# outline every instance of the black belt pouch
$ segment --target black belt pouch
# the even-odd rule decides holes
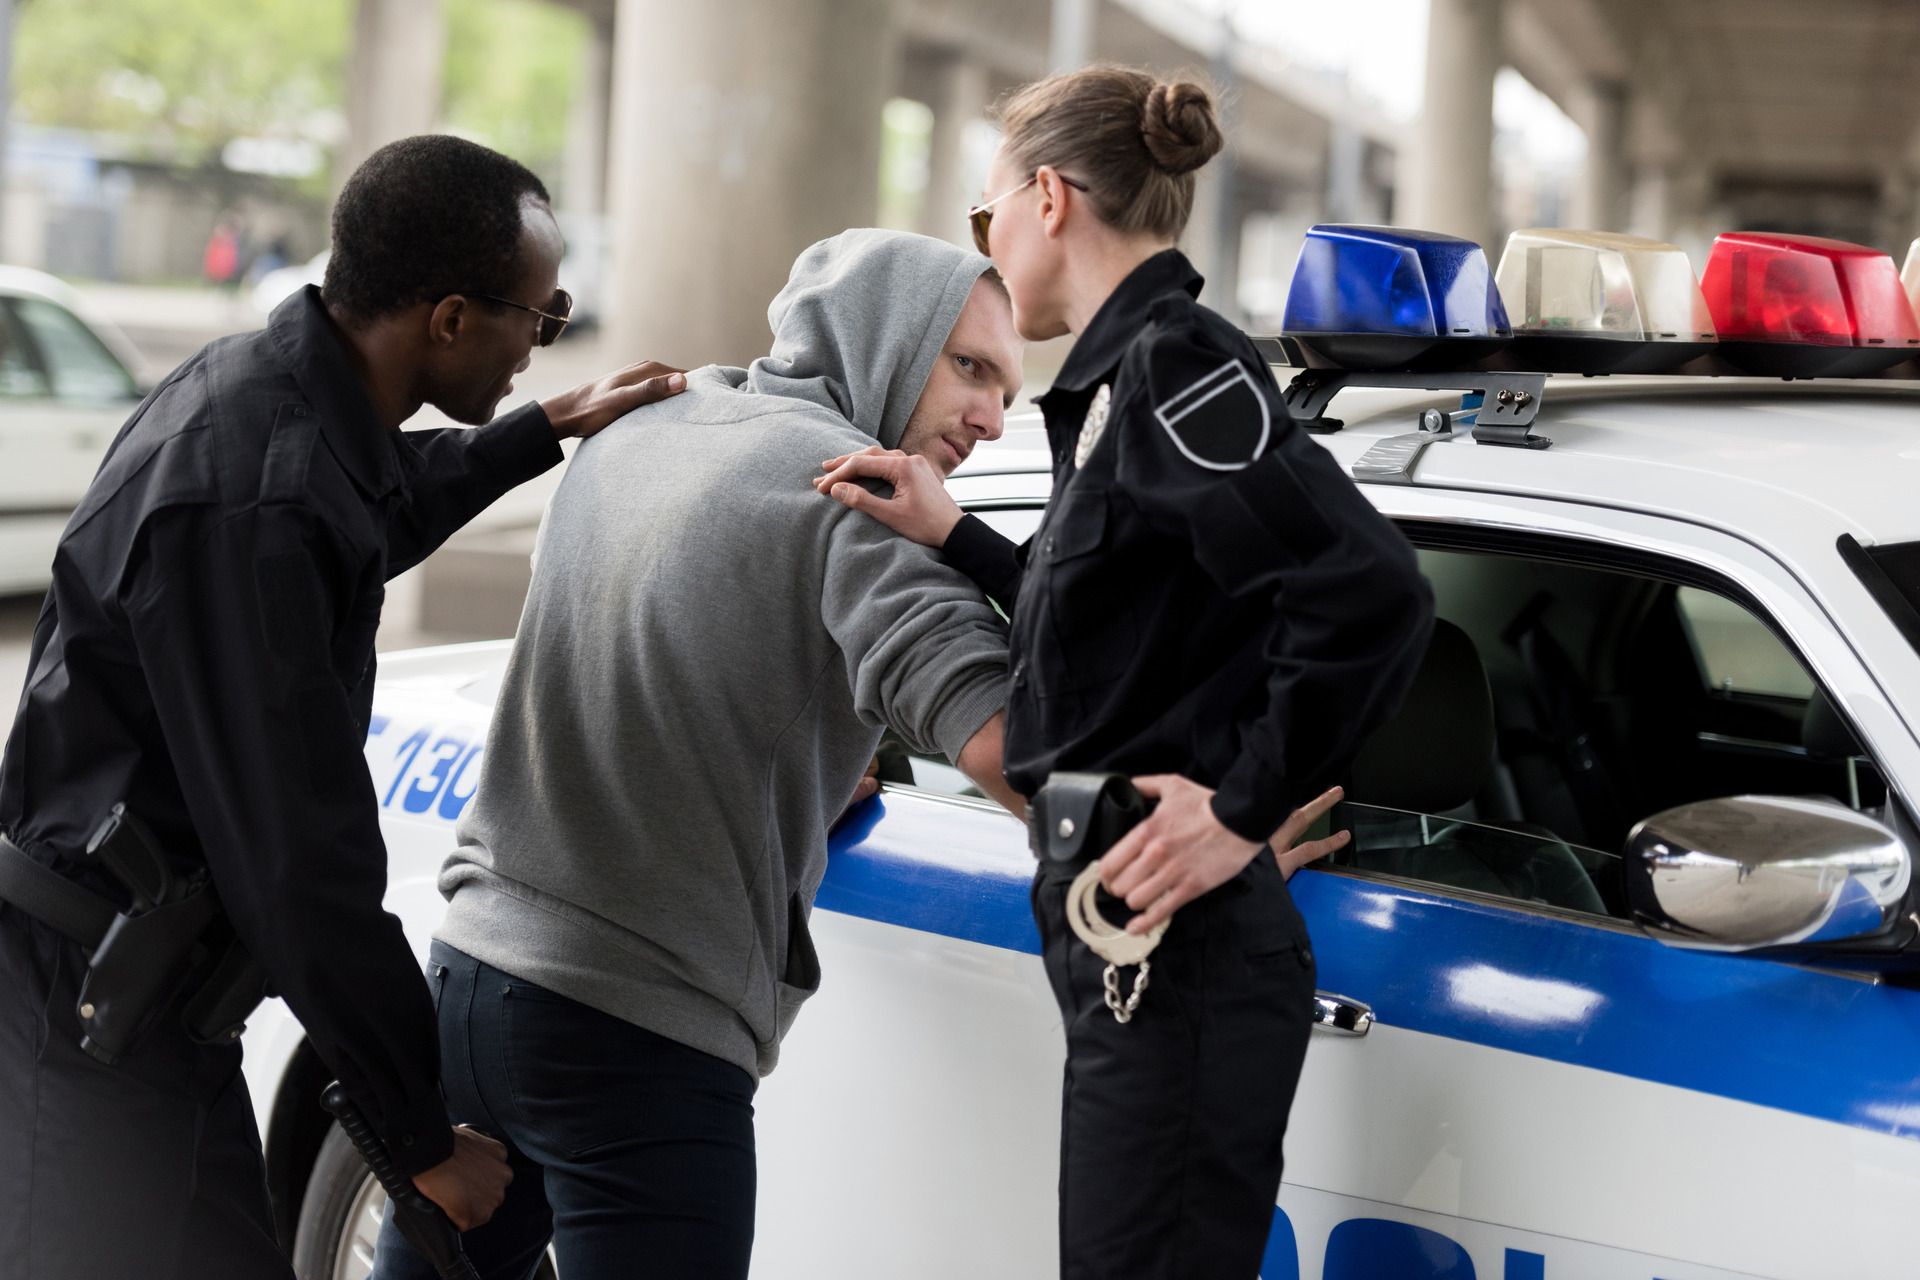
[[[1054,881],[1070,881],[1150,814],[1156,803],[1140,794],[1126,774],[1056,771],[1028,803],[1027,812],[1030,845],[1047,879]]]

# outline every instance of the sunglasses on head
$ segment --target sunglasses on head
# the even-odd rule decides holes
[[[1033,185],[1038,179],[1037,173],[1022,184],[989,201],[970,207],[967,214],[976,248],[983,255],[990,256],[989,235],[993,206]],[[1057,175],[1066,185],[1086,193],[1089,189],[1085,184],[1063,175]]]
[[[543,310],[493,295],[481,294],[469,295],[476,298],[530,312],[540,318],[537,346],[548,347],[564,332],[569,323],[573,300],[565,290],[556,289],[552,300],[548,305],[548,310]]]

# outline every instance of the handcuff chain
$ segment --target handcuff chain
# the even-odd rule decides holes
[[[1123,1002],[1119,993],[1119,967],[1112,963],[1106,965],[1103,975],[1106,1005],[1112,1012],[1117,1022],[1124,1025],[1130,1021],[1140,1004],[1144,991],[1148,988],[1151,961],[1143,959],[1138,966],[1131,993]]]

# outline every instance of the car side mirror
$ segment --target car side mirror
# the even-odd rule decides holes
[[[1911,876],[1911,855],[1892,829],[1827,799],[1748,795],[1690,803],[1654,815],[1637,824],[1628,835],[1623,860],[1628,904],[1636,924],[1650,936],[1675,947],[1728,952],[1861,939],[1886,930],[1900,920]]]

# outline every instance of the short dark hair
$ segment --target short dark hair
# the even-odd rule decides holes
[[[324,298],[355,320],[371,320],[455,293],[506,295],[518,282],[523,200],[530,195],[547,202],[549,194],[537,176],[515,160],[478,144],[448,135],[420,135],[393,142],[376,151],[348,178],[332,214],[332,244],[323,287]]]

